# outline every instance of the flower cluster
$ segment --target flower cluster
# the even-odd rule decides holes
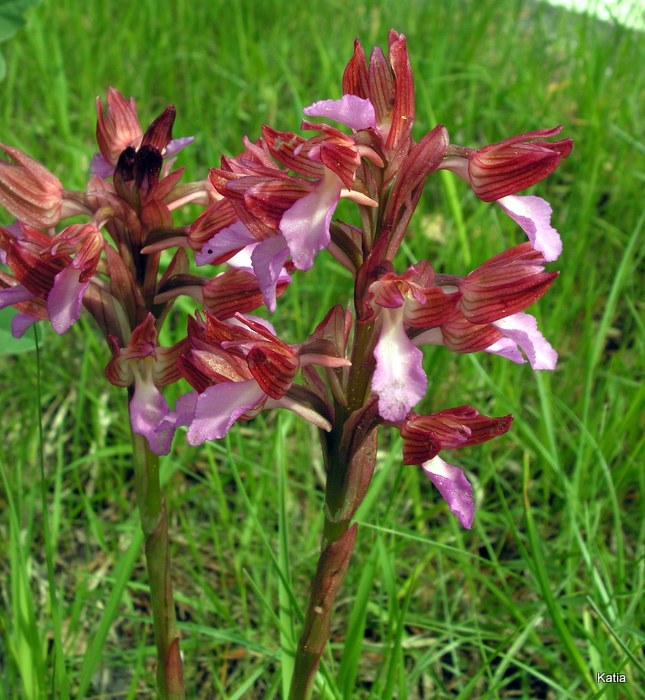
[[[396,426],[404,438],[404,462],[421,464],[466,528],[473,522],[472,493],[462,471],[439,458],[438,451],[477,444],[509,430],[511,417],[487,418],[468,406],[420,417],[412,410],[425,395],[428,383],[422,364],[421,344],[438,344],[458,353],[485,351],[537,369],[554,369],[558,355],[538,331],[535,319],[524,311],[547,291],[558,273],[544,270],[544,264],[557,258],[561,249],[559,234],[550,226],[551,208],[542,198],[515,194],[546,177],[571,150],[572,140],[544,141],[560,132],[560,127],[522,134],[476,150],[450,143],[448,130],[440,124],[416,142],[411,135],[415,113],[413,79],[404,35],[390,32],[388,57],[375,47],[368,63],[358,40],[343,77],[343,97],[319,101],[304,109],[305,117],[335,121],[347,130],[321,122],[304,120],[300,126],[309,137],[264,126],[260,140],[245,140],[245,151],[210,171],[210,182],[220,196],[195,223],[187,236],[200,264],[221,263],[245,250],[250,252],[249,270],[257,278],[266,307],[274,311],[279,283],[289,271],[309,269],[323,248],[354,275],[354,319],[332,312],[313,335],[331,341],[335,350],[327,352],[321,375],[309,367],[303,374],[322,403],[316,425],[334,425],[352,415],[345,425],[364,425],[363,440],[378,423]],[[195,389],[165,425],[188,424],[189,442],[221,437],[234,421],[255,415],[260,408],[278,405],[289,395],[295,355],[268,343],[265,329],[237,316],[235,332],[208,316],[189,324],[190,350],[180,358],[179,369]],[[422,260],[398,275],[392,264],[428,176],[441,169],[451,170],[463,178],[482,201],[495,201],[525,232],[529,240],[487,260],[466,276],[434,272],[431,262]],[[341,197],[353,200],[361,211],[361,229],[331,218]],[[281,389],[263,383],[249,360],[258,356],[258,342],[264,347],[260,366],[266,365]],[[355,434],[342,458],[349,464],[361,443]],[[273,362],[290,357],[288,380]],[[217,419],[227,401],[231,412]],[[343,356],[353,363],[333,364]]]
[[[48,320],[56,333],[63,334],[78,320],[82,306],[90,312],[112,349],[113,357],[106,369],[106,377],[115,385],[131,388],[130,412],[133,432],[148,436],[153,451],[168,452],[172,434],[161,435],[153,432],[169,410],[158,388],[181,378],[177,370],[177,357],[187,344],[184,340],[172,348],[158,347],[157,332],[175,297],[161,298],[166,287],[176,288],[189,267],[181,244],[161,276],[159,254],[145,248],[160,239],[177,238],[186,241],[187,227],[173,227],[173,212],[190,201],[206,207],[215,196],[208,181],[178,184],[184,169],[172,170],[173,156],[193,139],[171,139],[176,110],[170,105],[143,133],[132,98],[128,102],[117,90],[109,88],[106,108],[97,97],[97,138],[99,150],[92,161],[85,191],[67,190],[49,170],[16,148],[1,146],[10,160],[0,162],[0,203],[18,219],[12,226],[0,229],[0,260],[9,270],[0,270],[0,309],[11,304],[18,310],[12,321],[12,333],[19,338],[35,321]],[[72,216],[84,216],[87,222],[57,226]]]
[[[330,430],[331,424],[325,416],[326,411],[314,392],[293,383],[299,368],[314,364],[334,368],[350,365],[348,360],[338,356],[332,342],[313,338],[297,346],[291,346],[278,339],[272,326],[268,321],[248,315],[237,314],[226,322],[207,312],[204,317],[189,318],[188,350],[179,357],[178,369],[195,389],[179,399],[174,413],[168,416],[161,426],[162,430],[183,425],[189,425],[187,437],[190,444],[199,445],[206,440],[221,439],[236,420],[248,420],[265,408],[280,407],[290,409],[324,430]]]
[[[14,329],[19,333],[34,320],[47,318],[62,333],[77,319],[82,303],[92,312],[114,348],[107,374],[112,383],[134,387],[133,430],[147,437],[153,452],[167,453],[174,430],[186,425],[189,444],[221,438],[236,421],[248,420],[264,409],[281,406],[295,411],[332,436],[323,442],[331,479],[350,485],[352,467],[379,424],[396,427],[404,439],[404,463],[420,464],[465,527],[472,525],[472,491],[462,471],[439,458],[440,451],[477,444],[508,431],[512,417],[489,418],[468,405],[423,416],[413,411],[428,389],[420,346],[433,343],[458,353],[485,351],[537,369],[554,369],[558,357],[525,309],[543,296],[558,274],[543,267],[561,254],[560,236],[550,224],[551,208],[542,198],[516,194],[551,174],[572,149],[571,139],[550,141],[562,128],[540,129],[476,149],[451,143],[448,129],[440,124],[416,141],[412,136],[415,113],[413,77],[404,35],[389,33],[387,57],[377,46],[368,61],[358,40],[342,78],[342,98],[317,101],[305,109],[300,134],[264,127],[258,140],[244,139],[244,151],[226,158],[202,182],[180,185],[181,170],[171,171],[172,156],[191,139],[171,139],[174,111],[170,106],[143,133],[133,104],[111,88],[106,112],[97,100],[99,146],[86,192],[67,192],[53,174],[18,150],[2,146],[14,163],[0,162],[0,202],[19,219],[15,225],[0,232],[0,245],[10,273],[0,272],[0,304],[18,308]],[[447,169],[464,179],[482,201],[497,203],[526,233],[528,241],[499,253],[464,276],[436,270],[426,259],[397,274],[394,263],[428,176]],[[309,270],[325,249],[354,276],[354,310],[332,309],[307,341],[295,346],[280,341],[272,325],[248,314],[263,303],[273,313],[294,272]],[[188,293],[205,309],[189,320],[187,338],[172,349],[157,347],[157,330],[175,296]],[[182,375],[193,388],[170,411],[156,388]],[[187,202],[200,202],[205,210],[189,227],[173,227],[171,212]],[[332,219],[341,198],[352,200],[360,211],[361,227]],[[197,266],[228,265],[209,277],[190,274],[185,249],[193,249]],[[160,252],[177,248],[165,273],[157,279]],[[54,229],[65,216],[87,214],[89,222]]]

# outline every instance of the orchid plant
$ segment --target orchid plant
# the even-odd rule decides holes
[[[35,321],[48,320],[55,331],[63,335],[79,318],[82,306],[93,316],[113,355],[104,372],[109,382],[127,389],[132,438],[136,496],[143,530],[158,658],[158,688],[162,698],[183,698],[184,692],[170,574],[168,529],[165,505],[160,486],[158,456],[169,451],[171,436],[153,432],[169,410],[160,388],[181,378],[176,359],[188,347],[185,340],[168,349],[157,344],[158,333],[175,299],[159,300],[165,285],[188,269],[188,258],[180,245],[162,274],[159,253],[145,249],[159,238],[186,235],[187,227],[173,227],[173,212],[191,201],[206,207],[215,195],[209,181],[179,184],[184,169],[172,170],[175,155],[193,139],[171,139],[176,110],[170,105],[143,133],[134,104],[111,87],[107,96],[107,108],[96,98],[98,152],[92,160],[86,191],[67,190],[49,170],[16,148],[0,145],[12,162],[0,161],[0,202],[18,221],[0,232],[1,261],[9,271],[0,270],[0,308],[12,304],[18,311],[12,322],[12,333],[19,338]],[[59,223],[73,216],[86,218],[86,222],[67,225],[57,232]]]
[[[84,305],[95,318],[112,351],[105,375],[115,385],[127,387],[137,476],[137,496],[144,530],[158,652],[158,682],[162,697],[184,697],[169,570],[166,515],[158,477],[157,457],[168,453],[178,429],[192,446],[223,438],[236,422],[251,420],[263,410],[282,406],[318,427],[327,483],[321,549],[296,656],[290,699],[308,698],[329,633],[333,604],[348,567],[358,532],[354,516],[368,489],[375,466],[379,431],[397,429],[403,440],[403,464],[419,465],[464,528],[471,528],[474,516],[473,490],[463,470],[449,462],[444,452],[482,443],[510,430],[513,416],[489,417],[466,403],[424,415],[414,411],[429,389],[421,346],[437,344],[457,353],[487,352],[540,371],[554,369],[558,356],[525,309],[544,295],[558,274],[543,267],[561,254],[561,239],[550,223],[551,207],[541,198],[516,194],[548,176],[571,151],[572,139],[552,140],[562,127],[524,133],[478,149],[452,144],[447,128],[440,124],[416,141],[412,136],[415,112],[413,78],[404,35],[390,31],[387,56],[376,46],[368,61],[358,39],[342,80],[342,98],[317,101],[304,110],[303,135],[264,127],[258,140],[244,139],[244,150],[236,157],[224,157],[206,180],[179,185],[182,169],[172,171],[173,156],[191,140],[170,138],[175,111],[169,106],[143,134],[133,103],[111,88],[106,111],[97,99],[99,153],[85,192],[67,191],[49,171],[15,148],[1,146],[14,163],[0,162],[0,201],[18,220],[0,233],[3,260],[10,272],[0,272],[0,305],[15,305],[14,333],[19,336],[33,321],[48,319],[59,334],[68,330]],[[466,275],[436,270],[424,259],[399,272],[394,264],[429,175],[448,169],[464,180],[480,200],[497,203],[529,239],[486,260]],[[274,312],[294,273],[311,269],[324,248],[353,278],[353,305],[329,309],[308,338],[294,345],[283,342],[271,322],[250,313],[262,305]],[[191,295],[203,308],[187,321],[187,337],[169,349],[158,346],[157,335],[176,296]],[[193,387],[170,410],[159,388],[182,377]],[[190,226],[173,226],[172,212],[189,202],[201,204],[204,210]],[[332,218],[343,197],[357,205],[360,226]],[[192,250],[197,267],[217,266],[216,274],[192,274],[186,252]],[[67,216],[86,215],[89,222],[55,229]],[[163,273],[159,268],[160,254],[169,248],[175,252]]]

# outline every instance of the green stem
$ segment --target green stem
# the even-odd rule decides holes
[[[351,420],[351,413],[363,407],[368,397],[373,367],[372,351],[373,347],[373,323],[358,323],[355,328],[355,339],[347,391],[347,406],[336,405],[335,421],[331,431],[321,439],[327,470],[325,505],[325,519],[320,556],[313,582],[302,634],[297,647],[289,700],[307,700],[311,694],[317,669],[331,630],[331,613],[336,596],[345,577],[356,540],[357,524],[350,525],[352,517],[363,498],[373,472],[376,454],[377,436],[376,431],[366,434],[364,442],[357,444],[347,444],[345,433],[347,422]]]
[[[330,432],[321,436],[321,446],[324,453],[327,476],[325,499],[325,519],[320,556],[312,585],[309,603],[296,653],[289,700],[307,700],[311,694],[317,669],[331,630],[331,612],[338,591],[345,577],[356,540],[357,524],[350,525],[353,516],[363,499],[372,476],[376,458],[377,442],[376,424],[372,425],[355,420],[361,410],[368,408],[371,381],[375,365],[373,352],[376,339],[374,322],[355,317],[351,362],[346,389],[346,402],[335,402],[334,423]],[[364,308],[363,299],[356,298],[356,309]],[[348,431],[355,431],[353,437],[360,436],[357,440],[349,439]]]
[[[365,403],[369,394],[369,388],[374,370],[375,362],[373,355],[374,345],[376,341],[373,322],[355,322],[354,330],[355,334],[351,360],[352,364],[350,368],[347,393],[347,409],[348,413],[362,407]]]
[[[181,658],[179,652],[179,637],[177,632],[170,569],[169,541],[166,508],[160,485],[158,457],[149,450],[147,442],[143,436],[132,434],[135,471],[135,487],[142,528],[145,536],[145,552],[148,575],[158,662],[157,677],[159,697],[163,700],[185,700]]]
[[[336,540],[327,545],[320,557],[312,585],[310,600],[296,654],[294,670],[290,689],[289,700],[306,700],[310,697],[316,672],[326,643],[330,634],[330,621],[334,600],[345,577],[355,542],[357,529],[356,524],[348,528],[346,522],[344,530]]]

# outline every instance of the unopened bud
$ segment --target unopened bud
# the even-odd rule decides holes
[[[63,200],[63,188],[61,183],[48,169],[18,149],[0,144],[1,148],[7,153],[14,162],[0,161],[0,204],[19,220],[37,228],[48,228],[57,224],[60,219]]]
[[[100,98],[96,98],[97,123],[96,134],[98,144],[102,155],[110,165],[115,166],[121,153],[129,146],[136,148],[140,145],[142,132],[137,115],[136,106],[132,97],[128,102],[117,89],[110,87],[107,94],[107,108],[104,113],[103,103]]]
[[[574,142],[569,138],[552,142],[532,139],[548,138],[559,133],[563,127],[559,126],[551,129],[543,129],[514,136],[497,143],[488,145],[478,150],[451,145],[440,168],[451,170],[467,181],[477,196],[484,201],[495,201],[523,190],[535,184],[545,178],[557,168],[561,159],[567,157],[571,151]]]

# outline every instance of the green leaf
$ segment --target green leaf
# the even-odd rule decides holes
[[[0,42],[5,41],[12,37],[26,22],[24,15],[27,9],[31,6],[37,4],[40,0],[0,0]],[[3,80],[6,74],[6,63],[3,56],[0,53],[0,80]]]
[[[40,0],[0,0],[0,41],[5,41],[14,35],[26,22],[24,15],[26,10],[31,6],[37,4]]]

